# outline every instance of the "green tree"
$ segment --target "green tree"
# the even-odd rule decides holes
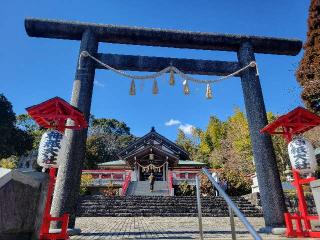
[[[33,140],[33,149],[38,150],[42,135],[46,130],[42,128],[40,128],[36,122],[27,114],[21,114],[17,116],[16,126],[20,129],[28,133],[28,134],[32,136]]]
[[[193,146],[191,139],[187,137],[185,133],[180,129],[178,129],[178,133],[176,141],[176,143],[184,149],[190,154],[194,151]]]
[[[129,145],[133,141],[136,139],[130,132],[130,128],[126,124],[115,119],[109,119],[101,118],[99,119],[93,119],[89,128],[89,135],[87,139],[86,150],[86,158],[84,167],[90,169],[94,167],[98,163],[110,161],[118,159],[117,153],[122,149]]]
[[[106,134],[111,134],[116,136],[129,135],[130,135],[130,128],[123,122],[121,122],[115,119],[98,118],[92,120],[92,124],[90,128],[89,132],[91,135]]]
[[[12,105],[11,104],[3,94],[1,94],[0,97],[0,117],[1,115],[0,122],[0,158],[5,158],[15,153],[15,146],[13,143],[14,140],[12,136],[13,136],[14,131],[15,115],[12,109]]]
[[[210,166],[214,168],[220,168],[221,166],[221,156],[219,156],[219,152],[220,152],[224,137],[225,137],[225,124],[217,118],[215,116],[211,116],[207,127],[205,132],[202,133],[201,138],[200,147],[199,145],[201,155]]]
[[[320,34],[319,36],[320,28],[320,0],[311,0],[311,3],[309,9],[308,27],[307,40],[304,46],[304,53],[303,57],[300,62],[299,66],[296,72],[296,76],[298,81],[303,89],[301,96],[307,108],[319,114],[320,112],[320,87],[319,89],[320,81]]]
[[[213,116],[211,116],[206,130],[202,135],[202,139],[200,146],[201,151],[208,154],[214,150],[212,149],[220,148],[221,146],[221,141],[224,137],[225,132],[224,125],[219,119]]]
[[[199,145],[201,141],[201,137],[203,133],[201,129],[199,128],[193,128],[190,136],[188,136],[180,129],[178,129],[177,140],[176,138],[176,143],[183,148],[188,152],[190,157],[193,161],[206,162],[207,158],[201,153]]]
[[[287,148],[288,145],[284,138],[280,135],[272,135],[272,140],[275,153],[276,157],[277,164],[280,175],[282,179],[285,179],[285,171],[287,166],[290,166],[290,161]],[[276,120],[279,116],[272,114],[274,113],[268,112],[267,114],[268,122],[270,123]]]
[[[236,108],[232,116],[229,117],[227,121],[222,122],[218,118],[214,117],[210,118],[208,126],[201,139],[200,149],[209,156],[209,163],[212,168],[221,168],[221,177],[225,177],[231,185],[231,193],[234,194],[245,193],[250,189],[251,183],[249,176],[254,173],[250,136],[247,120],[245,114],[238,108]]]
[[[32,149],[32,137],[26,132],[20,129],[15,126],[16,120],[15,114],[12,109],[12,105],[3,94],[0,94],[0,117],[1,115],[0,122],[0,158],[6,158],[12,155],[16,155],[18,156],[23,154],[27,151]]]
[[[238,108],[236,108],[234,114],[228,119],[227,124],[227,138],[229,138],[232,144],[232,148],[236,151],[235,152],[239,154],[243,160],[249,160],[251,161],[253,157],[250,136],[248,123],[245,114]]]

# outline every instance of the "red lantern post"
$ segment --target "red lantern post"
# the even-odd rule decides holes
[[[300,174],[297,170],[293,169],[293,174],[294,180],[292,184],[296,188],[298,200],[298,213],[291,214],[289,213],[285,213],[286,231],[286,237],[320,237],[320,232],[316,232],[312,231],[311,226],[311,220],[317,220],[320,218],[317,216],[312,216],[308,214],[306,201],[304,196],[303,185],[315,180],[314,177],[301,178]],[[295,135],[301,134],[311,129],[316,126],[320,125],[320,117],[301,107],[298,107],[292,111],[287,114],[280,117],[276,120],[266,126],[260,131],[261,133],[278,134],[282,135],[288,143],[292,140]],[[292,224],[293,220],[296,222],[296,229],[294,229]]]
[[[28,113],[41,127],[49,129],[53,129],[63,133],[67,128],[77,130],[85,128],[88,126],[86,121],[81,111],[71,105],[64,100],[58,97],[55,97],[37,105],[30,107],[26,109]],[[55,183],[57,167],[51,166],[49,168],[49,183],[46,202],[42,224],[40,231],[40,235],[39,240],[44,240],[69,239],[69,234],[68,236],[67,230],[69,218],[69,214],[66,213],[59,217],[52,217],[50,213]],[[61,231],[54,233],[50,233],[50,224],[54,221],[61,222]],[[68,119],[72,120],[73,124],[69,126],[67,122]]]

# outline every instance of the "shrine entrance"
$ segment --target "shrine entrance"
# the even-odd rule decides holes
[[[158,171],[148,170],[150,171],[146,170],[143,170],[141,167],[140,169],[140,176],[139,181],[148,181],[149,175],[150,177],[151,172],[153,173],[156,179],[156,181],[164,181],[165,177],[164,179],[164,174],[163,169],[161,169]]]
[[[166,138],[157,132],[153,126],[149,133],[141,137],[130,145],[125,148],[117,155],[129,165],[130,165],[133,170],[133,177],[134,181],[147,181],[152,171],[156,177],[156,181],[168,181],[169,170],[173,170],[175,168],[180,166],[179,163],[180,160],[190,160],[189,155],[185,150],[175,143]]]
[[[140,159],[140,160],[135,162],[135,169],[137,176],[138,176],[137,181],[148,181],[149,176],[150,176],[152,172],[155,177],[155,181],[166,181],[166,178],[167,160],[163,159],[163,160],[158,157],[160,156],[153,154],[148,154],[148,156],[144,159]]]
[[[153,75],[154,84],[153,93],[157,93],[158,89],[155,78],[168,71],[176,73],[184,78],[184,94],[189,94],[188,80],[201,84],[207,84],[207,98],[212,97],[210,84],[219,81],[203,81],[193,78],[187,74],[213,75],[230,77],[231,76],[240,77],[243,93],[257,175],[260,191],[262,207],[266,226],[271,227],[283,226],[285,209],[284,198],[271,139],[269,135],[260,133],[260,131],[267,123],[266,111],[260,81],[255,62],[255,53],[286,55],[297,55],[303,46],[300,40],[266,37],[206,33],[119,26],[29,18],[25,20],[25,27],[29,36],[38,37],[64,39],[81,41],[77,68],[72,93],[71,104],[83,112],[87,120],[89,120],[94,79],[96,69],[107,69],[127,77],[132,77],[121,70],[157,72]],[[53,203],[52,214],[60,216],[66,212],[70,213],[70,220],[69,227],[74,229],[82,166],[85,155],[85,146],[87,135],[87,130],[74,131],[67,129],[65,133],[68,138],[65,156],[59,168]],[[193,49],[227,51],[236,52],[238,61],[218,61],[195,59],[183,59],[159,57],[122,55],[98,53],[99,42]],[[135,85],[132,79],[130,94],[135,95]]]

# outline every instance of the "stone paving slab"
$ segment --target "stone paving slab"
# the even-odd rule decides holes
[[[85,217],[81,217],[76,219],[76,228],[81,228],[82,232],[81,235],[71,237],[72,240],[86,240],[123,239],[178,239],[199,239],[199,235],[198,218],[194,217],[174,217],[172,218],[164,217]],[[230,223],[228,217],[203,217],[204,240],[231,239]],[[253,239],[238,218],[235,219],[237,239]],[[256,230],[264,227],[264,222],[263,218],[255,218],[253,217],[248,219]],[[285,237],[261,233],[262,238],[271,240],[286,239]]]

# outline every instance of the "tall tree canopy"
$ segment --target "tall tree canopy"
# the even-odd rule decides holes
[[[38,149],[42,135],[46,130],[42,128],[40,128],[38,124],[27,114],[21,114],[17,116],[16,126],[20,129],[28,133],[33,139],[32,149],[37,150],[39,150]]]
[[[86,149],[86,155],[85,168],[92,168],[98,163],[110,161],[118,159],[117,153],[124,148],[129,144],[136,139],[130,132],[130,128],[126,124],[115,119],[108,119],[104,118],[94,119],[94,117],[90,123],[89,131],[89,135],[87,139]]]
[[[208,154],[214,150],[212,149],[221,148],[221,140],[222,140],[225,133],[224,124],[217,118],[213,116],[211,116],[206,130],[202,135],[201,137],[201,141],[200,148],[202,152]]]
[[[236,108],[233,113],[226,121],[222,121],[214,116],[210,117],[207,127],[204,132],[200,129],[188,136],[179,130],[177,138],[177,143],[190,153],[191,159],[207,163],[209,167],[217,169],[220,168],[219,172],[226,178],[232,187],[231,194],[243,194],[251,191],[251,181],[250,176],[255,173],[254,163],[248,123],[245,113],[238,108]],[[273,143],[275,150],[280,175],[284,178],[284,172],[289,163],[289,159],[287,151],[287,145],[281,136],[273,136]],[[270,123],[278,117],[271,113],[268,113],[268,119]],[[200,141],[195,141],[192,139],[200,139]]]
[[[20,156],[32,148],[32,143],[33,139],[29,134],[21,129],[17,128],[15,124],[16,122],[16,118],[15,114],[12,109],[12,105],[3,94],[0,94],[0,153],[0,158],[6,158],[12,155]]]
[[[192,136],[188,136],[180,129],[178,129],[178,133],[176,141],[177,144],[185,149],[189,154],[190,158],[195,160],[197,161],[209,163],[206,161],[208,160],[206,156],[201,152],[200,147],[201,138],[203,134],[202,130],[199,128],[192,128],[191,135]]]
[[[314,111],[316,113],[320,114],[320,66],[320,0],[311,0],[311,4],[309,10],[308,27],[307,40],[304,46],[305,51],[302,59],[298,68],[296,72],[296,76],[298,81],[303,89],[301,96],[307,108]]]

